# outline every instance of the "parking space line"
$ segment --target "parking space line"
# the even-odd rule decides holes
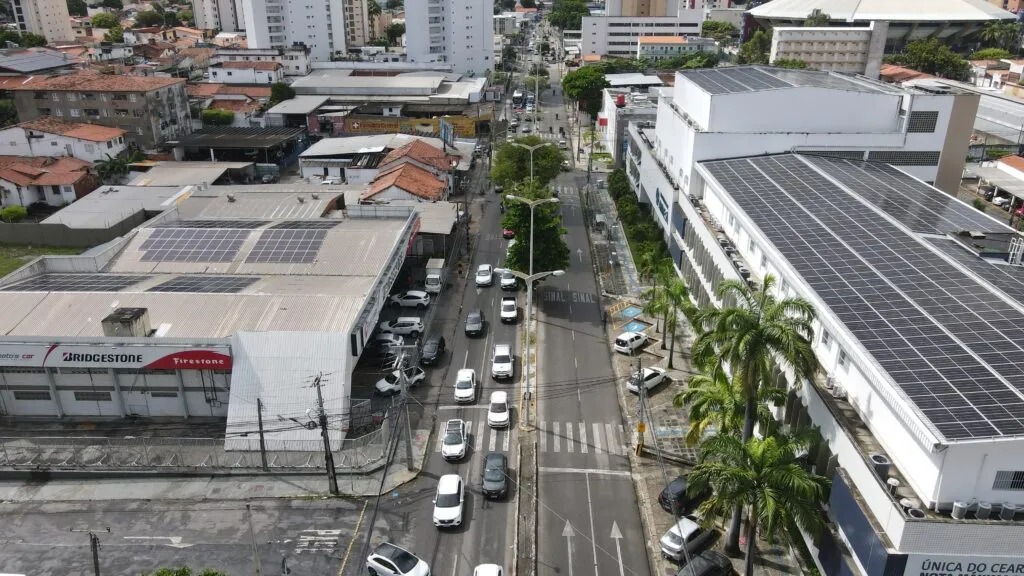
[[[502,452],[508,452],[510,447],[511,428],[504,431],[503,433]]]
[[[602,454],[601,431],[601,424],[597,423],[593,423],[593,441],[596,454]]]
[[[497,431],[492,429],[490,432],[488,446],[488,452],[494,452],[496,448],[497,435],[498,433]]]
[[[573,451],[573,430],[572,423],[566,423],[566,429],[565,433],[566,439],[566,446],[567,452],[572,453]]]
[[[580,421],[579,426],[579,440],[582,453],[587,454],[589,450],[589,447],[587,441],[587,433],[586,424]]]
[[[547,430],[543,427],[538,427],[540,452],[547,452]]]
[[[439,428],[438,432],[437,445],[436,451],[441,453],[443,446],[443,442],[444,432],[442,428]]]
[[[607,442],[608,444],[608,453],[615,455],[621,455],[620,446],[617,438],[615,434],[615,427],[611,424],[605,424]]]
[[[553,422],[553,450],[556,454],[560,452],[560,439],[559,430],[560,426],[558,422]]]
[[[478,424],[478,432],[474,438],[474,449],[478,451],[482,448],[483,442],[483,436],[485,432],[485,422],[481,420]]]

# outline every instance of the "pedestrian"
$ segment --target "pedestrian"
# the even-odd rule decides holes
[[[602,327],[606,329],[607,317],[606,312],[602,310],[602,318],[601,316],[602,322]]]

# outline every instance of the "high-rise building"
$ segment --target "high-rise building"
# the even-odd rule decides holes
[[[346,42],[347,46],[365,46],[370,40],[369,15],[368,10],[369,8],[367,0],[345,0],[342,5],[344,10]]]
[[[451,66],[452,72],[481,76],[493,69],[493,0],[484,0],[480,2],[468,2],[464,0],[410,0],[405,4],[406,22],[422,24],[406,27],[406,52],[408,62],[425,63],[445,63]]]
[[[345,12],[343,5],[326,0],[304,0],[300,2],[290,2],[286,0],[240,0],[241,10],[236,6],[236,13],[241,12],[244,22],[248,48],[284,48],[297,44],[304,44],[310,51],[310,61],[330,61],[332,56],[345,54],[347,50]]]
[[[76,40],[71,25],[70,15],[65,0],[12,0],[12,7],[16,22],[21,32],[27,32],[44,36],[49,43],[60,42],[70,42]]]
[[[244,23],[237,12],[235,0],[193,0],[193,11],[197,28],[203,29],[216,29],[226,32],[235,32],[244,28]]]

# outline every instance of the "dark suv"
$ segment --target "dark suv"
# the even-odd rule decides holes
[[[436,364],[443,357],[446,347],[446,343],[444,338],[440,336],[436,336],[427,339],[422,347],[419,361],[422,366],[431,366]]]
[[[507,491],[507,460],[504,454],[497,452],[487,453],[484,459],[482,478],[482,492],[485,497],[495,499],[505,498]]]
[[[726,576],[734,574],[732,564],[729,558],[718,552],[711,550],[707,550],[693,557],[689,563],[685,565],[678,571],[677,576]]]
[[[688,480],[685,474],[674,479],[663,489],[658,498],[659,505],[667,512],[672,513],[674,509],[677,514],[682,515],[688,512],[700,502],[706,496],[700,495],[692,496],[688,494]]]

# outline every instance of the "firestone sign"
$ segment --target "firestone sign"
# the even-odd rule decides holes
[[[231,370],[232,360],[228,347],[193,348],[170,346],[126,347],[122,348],[84,345],[46,344],[19,344],[15,345],[0,345],[0,366],[37,367],[75,367],[171,370]]]
[[[1024,558],[1004,558],[910,555],[903,576],[1024,576]]]

